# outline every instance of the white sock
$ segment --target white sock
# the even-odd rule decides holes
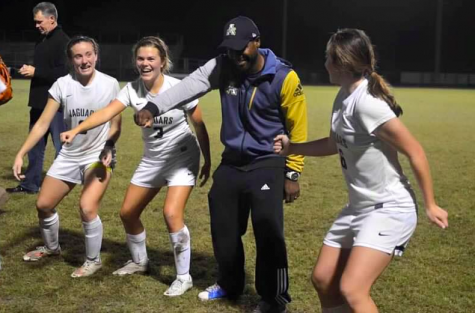
[[[327,308],[322,308],[322,313],[351,313],[351,310],[347,303],[344,304],[337,307]]]
[[[50,250],[55,251],[59,249],[59,215],[55,212],[51,217],[44,219],[39,218],[40,231],[44,242],[46,247]]]
[[[83,228],[85,235],[85,240],[86,256],[87,260],[93,261],[100,262],[100,252],[102,243],[103,233],[103,225],[99,216],[89,222],[82,222]]]
[[[137,263],[138,264],[144,264],[148,262],[148,260],[146,248],[146,234],[145,230],[141,233],[136,235],[126,234],[127,238],[127,242],[130,252],[131,253],[133,262]]]
[[[186,225],[179,231],[174,233],[169,233],[170,240],[173,248],[177,278],[184,280],[189,280],[189,274],[191,255],[190,238],[190,234],[188,229]]]

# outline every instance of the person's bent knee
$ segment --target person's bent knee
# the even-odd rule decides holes
[[[45,201],[44,199],[38,198],[38,199],[36,202],[36,208],[39,216],[43,218],[49,217],[50,216],[55,212],[55,208],[53,207],[49,201]]]
[[[126,224],[132,223],[138,221],[140,217],[140,215],[136,213],[131,210],[124,210],[122,209],[119,214],[120,217],[123,223]]]
[[[90,221],[94,219],[97,215],[99,206],[98,205],[83,203],[82,201],[80,204],[80,210],[81,218],[85,221]]]
[[[369,290],[365,290],[365,288],[362,288],[361,283],[342,278],[342,280],[340,283],[340,291],[342,295],[351,308],[355,308],[359,303],[365,302],[364,301],[369,298]]]
[[[312,272],[311,277],[311,281],[314,287],[319,293],[329,295],[333,293],[332,284],[333,277],[332,276],[328,274],[328,272],[322,269],[317,268]]]
[[[165,220],[168,225],[172,225],[181,222],[181,215],[176,213],[174,210],[170,209],[164,209],[163,214]]]

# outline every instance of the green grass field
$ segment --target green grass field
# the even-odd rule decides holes
[[[93,277],[82,279],[73,279],[69,276],[74,269],[82,264],[84,251],[83,235],[77,207],[80,188],[76,188],[58,207],[61,223],[60,238],[63,254],[58,258],[51,258],[35,264],[26,263],[21,260],[22,254],[41,243],[35,209],[35,195],[14,195],[0,212],[0,250],[3,268],[0,272],[0,312],[249,312],[258,299],[254,286],[255,246],[251,228],[244,237],[246,253],[247,286],[245,294],[238,302],[217,301],[205,304],[197,299],[198,292],[215,282],[216,264],[213,256],[206,196],[212,181],[202,188],[196,187],[187,205],[186,220],[192,235],[192,273],[195,288],[179,298],[166,298],[163,293],[174,278],[173,256],[162,214],[163,194],[159,195],[144,212],[142,219],[147,230],[147,246],[152,265],[151,274],[147,276],[115,277],[111,273],[130,257],[125,242],[125,235],[118,214],[125,190],[142,153],[142,145],[139,128],[132,123],[132,110],[127,110],[123,116],[122,135],[117,145],[118,163],[111,183],[102,203],[100,215],[104,225],[104,239],[102,251],[103,269]],[[395,259],[373,288],[373,296],[381,312],[462,313],[475,312],[475,236],[474,232],[475,218],[475,140],[475,90],[396,88],[395,93],[405,112],[402,119],[424,146],[431,165],[436,197],[440,205],[449,211],[449,228],[443,231],[430,224],[421,209],[418,228],[403,258]],[[308,279],[326,232],[346,200],[346,192],[337,156],[319,159],[307,158],[304,173],[301,178],[302,195],[297,202],[285,207],[285,228],[289,259],[292,303],[288,306],[290,312],[320,312],[318,298]],[[0,108],[0,186],[11,187],[17,185],[10,172],[14,157],[26,137],[29,118],[27,104],[29,81],[15,80],[14,86],[15,99]],[[305,88],[309,110],[309,139],[328,135],[331,105],[338,89],[332,87],[309,87]],[[219,141],[220,111],[218,94],[214,92],[202,98],[201,103],[211,140],[213,169],[219,164],[222,147]],[[45,172],[52,162],[53,150],[50,141],[45,162]],[[403,158],[402,163],[414,186],[416,182],[409,170],[408,162]]]

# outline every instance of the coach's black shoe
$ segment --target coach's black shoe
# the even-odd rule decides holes
[[[11,188],[6,188],[6,192],[9,193],[18,193],[35,194],[39,192],[37,191],[33,191],[25,188],[19,185],[17,187]]]

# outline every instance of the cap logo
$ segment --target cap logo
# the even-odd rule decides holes
[[[258,36],[257,35],[256,33],[252,33],[252,37],[254,38]]]
[[[235,24],[230,24],[226,32],[226,36],[231,36],[229,35],[235,36],[236,34],[236,29]]]

